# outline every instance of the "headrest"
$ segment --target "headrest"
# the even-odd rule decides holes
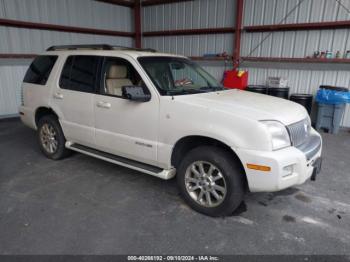
[[[122,65],[112,65],[111,67],[110,65],[109,71],[107,77],[107,79],[114,79],[123,78],[127,78],[127,67]]]

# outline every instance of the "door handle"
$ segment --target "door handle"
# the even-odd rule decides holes
[[[107,102],[106,102],[101,101],[97,103],[97,107],[108,109],[111,108],[111,104]]]
[[[58,93],[56,93],[52,96],[56,99],[63,99],[63,94],[56,92]]]

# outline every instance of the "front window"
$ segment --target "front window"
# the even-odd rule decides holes
[[[146,87],[142,79],[139,74],[130,62],[122,58],[114,57],[106,57],[103,67],[102,71],[103,75],[102,94],[115,96],[119,97],[123,97],[122,90],[123,86],[139,86],[143,88],[145,93],[149,95],[149,91]]]
[[[198,65],[189,60],[184,58],[168,57],[140,57],[138,60],[149,76],[161,95],[178,95],[211,92],[220,90],[224,90],[221,84],[217,82],[214,78]]]

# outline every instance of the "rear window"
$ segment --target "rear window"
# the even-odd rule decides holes
[[[38,56],[32,63],[27,71],[27,72],[25,76],[23,82],[28,83],[41,85],[45,85],[49,77],[53,67],[58,57],[59,56]]]
[[[69,56],[63,68],[62,73],[60,79],[60,88],[83,92],[94,93],[95,91],[95,87],[98,73],[97,71],[100,60],[100,57],[96,56],[80,56]]]

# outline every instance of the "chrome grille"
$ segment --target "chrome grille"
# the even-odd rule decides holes
[[[288,126],[288,128],[292,144],[292,145],[297,147],[306,142],[306,141],[309,136],[311,127],[308,118],[305,118],[304,120],[297,122]]]

